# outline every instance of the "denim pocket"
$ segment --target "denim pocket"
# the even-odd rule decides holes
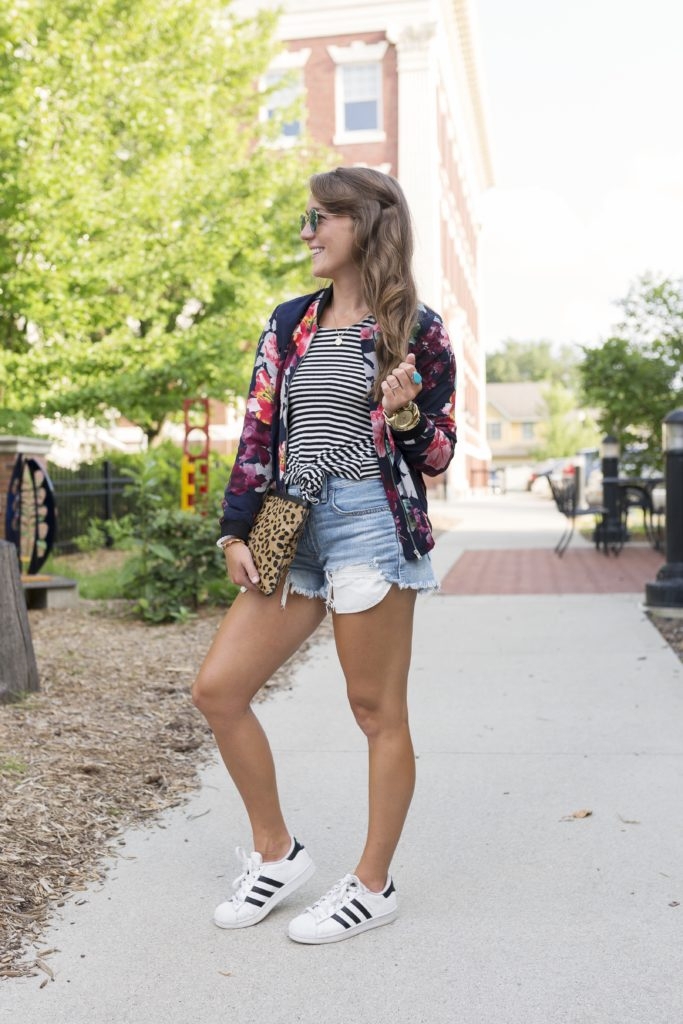
[[[357,516],[370,515],[389,511],[389,506],[383,486],[380,481],[361,482],[333,489],[330,498],[330,503],[335,512],[347,516]]]

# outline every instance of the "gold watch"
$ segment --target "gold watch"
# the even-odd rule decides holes
[[[418,407],[414,401],[410,401],[407,405],[390,415],[384,412],[384,418],[387,423],[394,431],[403,432],[413,429],[419,421],[420,417],[420,412]]]

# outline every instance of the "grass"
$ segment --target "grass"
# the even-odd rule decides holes
[[[59,556],[50,556],[41,572],[64,576],[77,580],[80,597],[91,600],[111,600],[123,597],[123,572],[126,561],[131,557],[130,552],[113,549],[103,549],[92,554],[78,554]]]
[[[643,526],[641,523],[633,523],[629,520],[627,529],[630,541],[644,541],[649,539]],[[595,524],[591,529],[583,525],[579,531],[585,539],[592,541]],[[596,519],[593,523],[597,523]]]
[[[24,775],[28,769],[28,764],[11,757],[4,759],[0,759],[0,774],[11,775]]]
[[[93,552],[82,553],[60,556],[51,556],[40,571],[49,574],[60,575],[77,580],[79,594],[83,599],[104,601],[124,598],[123,583],[126,563],[134,555],[128,550],[103,548]],[[208,580],[206,586],[206,596],[210,605],[228,606],[240,590],[226,578]]]

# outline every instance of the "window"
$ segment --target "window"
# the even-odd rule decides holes
[[[534,439],[535,435],[535,427],[534,423],[530,422],[522,422],[522,437],[526,440],[530,440]]]
[[[296,110],[301,104],[303,88],[302,78],[292,71],[273,70],[266,74],[264,84],[268,94],[266,98],[265,116],[268,121],[281,116],[287,117],[292,110]],[[302,128],[300,117],[294,117],[290,120],[282,122],[280,136],[283,141],[294,141],[300,136]]]
[[[340,71],[342,98],[342,131],[346,133],[362,131],[381,131],[381,65],[377,63],[355,63],[341,66]]]
[[[372,44],[356,39],[349,46],[328,46],[327,50],[336,67],[335,93],[336,97],[336,126],[333,145],[386,141],[383,129],[383,63],[389,43],[386,39]]]
[[[502,431],[502,426],[500,421],[491,421],[487,423],[487,439],[495,441],[501,439]]]

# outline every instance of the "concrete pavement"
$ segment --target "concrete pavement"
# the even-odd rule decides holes
[[[49,959],[57,978],[40,991],[38,979],[8,981],[0,987],[0,1020],[5,1024],[217,1024],[232,1020],[245,1024],[356,1024],[675,1024],[683,1018],[682,962],[683,902],[683,668],[641,610],[638,595],[430,596],[418,601],[410,708],[418,763],[417,793],[393,868],[402,910],[397,923],[332,946],[303,947],[286,939],[286,922],[354,864],[364,831],[366,760],[362,739],[347,708],[330,630],[323,628],[312,655],[295,669],[293,686],[257,708],[273,744],[288,818],[319,866],[315,878],[259,925],[240,932],[221,932],[211,924],[212,907],[226,895],[235,870],[230,848],[249,839],[246,818],[221,766],[212,764],[190,802],[163,817],[160,827],[131,832],[104,885],[89,892],[84,906],[68,905],[44,941],[62,951]],[[530,495],[509,495],[434,507],[435,520],[449,528],[439,539],[434,561],[441,578],[465,549],[553,546],[563,526],[552,504]]]

